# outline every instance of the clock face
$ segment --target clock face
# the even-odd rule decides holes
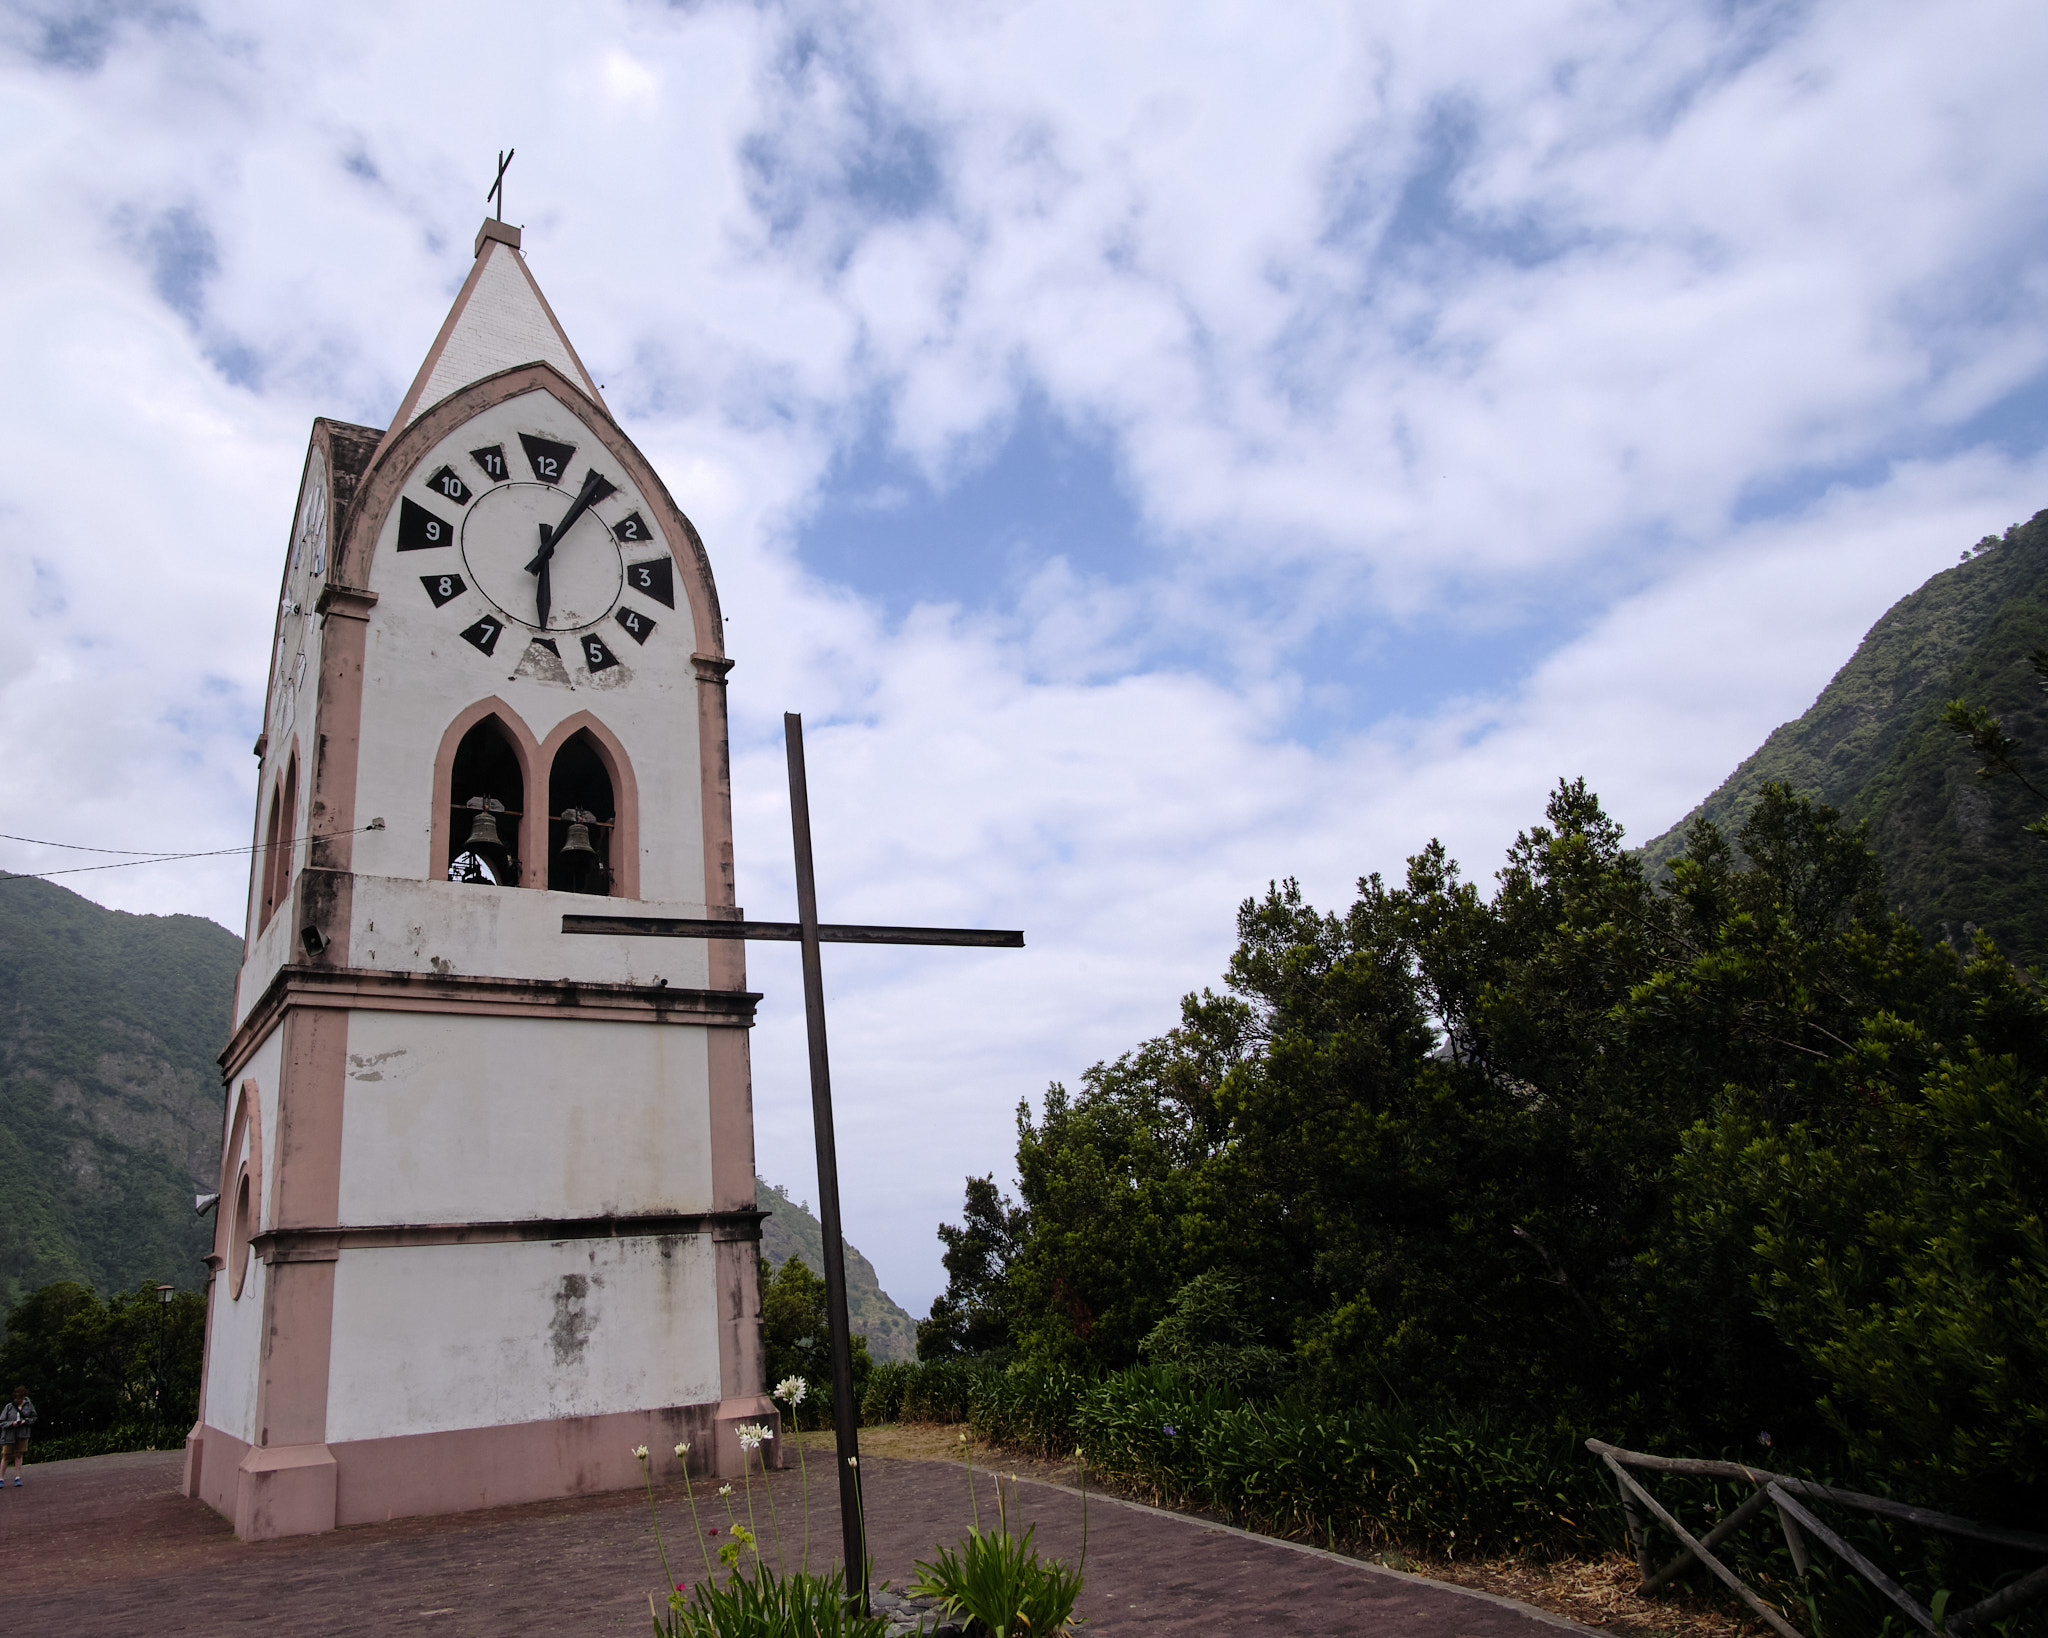
[[[306,675],[309,615],[326,569],[329,513],[325,462],[316,450],[309,459],[280,610],[270,726],[280,737],[291,729]]]
[[[624,561],[610,528],[589,508],[556,542],[546,564],[549,594],[545,620],[540,617],[540,573],[529,567],[549,543],[556,527],[576,502],[579,491],[537,482],[515,481],[484,491],[467,510],[461,524],[461,555],[469,583],[510,622],[550,634],[580,632],[609,617],[624,589]]]
[[[499,655],[501,638],[509,638],[518,653],[544,648],[542,670],[577,661],[586,674],[609,683],[631,675],[622,661],[654,637],[677,598],[673,564],[646,518],[650,509],[612,454],[595,440],[535,428],[513,401],[471,423],[424,458],[399,500],[393,546],[427,602],[471,648],[486,656]]]

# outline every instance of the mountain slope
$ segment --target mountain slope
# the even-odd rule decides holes
[[[2007,954],[2030,964],[2048,960],[2048,842],[2020,832],[2041,806],[2009,781],[1990,786],[1974,778],[1975,757],[1940,724],[1941,706],[1956,696],[1990,706],[2024,747],[2028,776],[2047,787],[2048,700],[2024,660],[2031,648],[2048,644],[2048,512],[2042,512],[1933,578],[1882,616],[1806,714],[1780,728],[1689,816],[1643,849],[1647,861],[1662,865],[1681,849],[1686,824],[1705,816],[1733,835],[1764,782],[1777,780],[1830,803],[1853,821],[1867,821],[1895,906],[1931,936],[1960,935],[1966,922],[1990,932]]]
[[[216,1187],[223,1101],[215,1057],[225,1039],[241,940],[213,922],[190,916],[154,917],[111,911],[47,881],[0,879],[0,1306],[53,1279],[82,1279],[106,1291],[150,1279],[193,1289],[203,1282],[199,1260],[212,1247],[212,1222],[193,1216],[193,1195]]]
[[[915,1320],[883,1291],[873,1264],[848,1243],[845,1247],[849,1320],[853,1333],[867,1336],[871,1356],[878,1362],[912,1360],[915,1356]],[[822,1274],[822,1225],[805,1207],[795,1203],[785,1189],[758,1179],[758,1203],[772,1214],[762,1223],[762,1254],[777,1268],[791,1255],[797,1255],[812,1271]]]

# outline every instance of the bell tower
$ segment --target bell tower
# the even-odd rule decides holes
[[[388,429],[315,421],[287,555],[264,721],[245,949],[224,1069],[228,1094],[200,1417],[188,1440],[186,1483],[250,1539],[637,1484],[639,1444],[672,1474],[674,1444],[689,1440],[691,1471],[738,1472],[737,1423],[775,1420],[761,1380],[756,1204],[743,944],[562,937],[561,917],[603,898],[662,915],[735,919],[722,617],[700,536],[611,414],[526,266],[518,230],[492,219],[478,233],[471,272]]]

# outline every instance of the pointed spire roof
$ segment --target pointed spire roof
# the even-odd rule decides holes
[[[474,265],[386,434],[387,443],[439,401],[477,380],[515,366],[535,362],[548,362],[603,407],[600,390],[580,361],[520,253],[520,229],[488,218],[476,236]]]

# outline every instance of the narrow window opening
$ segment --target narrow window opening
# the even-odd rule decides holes
[[[287,900],[293,878],[296,849],[298,772],[295,753],[288,765],[283,786],[277,834],[270,856],[270,865],[273,873],[272,903],[280,909]]]
[[[520,830],[524,804],[524,784],[517,754],[506,728],[494,717],[486,717],[466,732],[456,751],[451,774],[450,853],[446,874],[451,881],[493,885],[516,885],[520,878]]]
[[[603,895],[612,893],[614,874],[613,843],[617,816],[612,780],[593,737],[586,729],[573,735],[557,752],[549,774],[548,886],[551,890]]]
[[[276,908],[277,874],[275,864],[280,832],[281,788],[274,787],[265,832],[265,846],[256,867],[261,893],[259,931],[266,927]]]

